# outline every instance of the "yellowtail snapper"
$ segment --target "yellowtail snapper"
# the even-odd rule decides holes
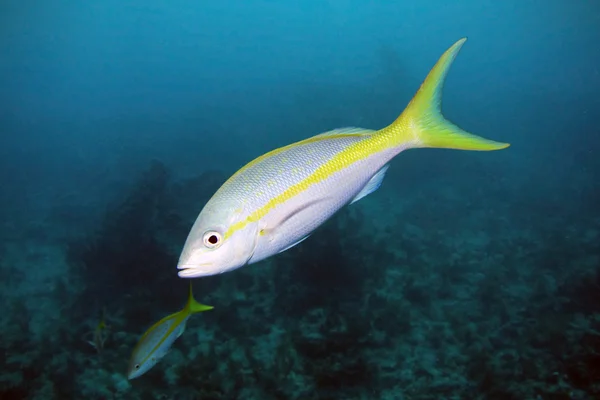
[[[168,351],[176,339],[184,332],[186,323],[193,314],[213,309],[212,306],[204,305],[199,303],[194,299],[191,284],[190,286],[188,300],[184,308],[180,311],[165,317],[156,323],[145,332],[140,339],[134,349],[128,367],[127,375],[130,380],[138,377],[142,375],[152,368]]]
[[[98,354],[100,354],[103,352],[105,344],[110,334],[110,327],[106,323],[106,311],[103,307],[101,318],[99,322],[93,332],[91,332],[92,336],[92,340],[87,341],[91,346],[95,348]]]
[[[377,131],[360,128],[347,128],[337,129],[266,153],[243,167],[225,182],[202,209],[188,235],[177,266],[180,277],[191,278],[219,274],[259,261],[297,245],[341,208],[359,200],[378,189],[392,159],[404,150],[415,148],[442,148],[485,151],[504,149],[510,145],[490,140],[468,133],[444,118],[441,112],[442,89],[448,70],[467,38],[463,38],[450,47],[439,59],[407,107],[391,125]]]

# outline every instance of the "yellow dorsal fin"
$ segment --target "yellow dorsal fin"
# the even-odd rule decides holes
[[[368,129],[353,127],[345,127],[343,128],[339,128],[319,134],[312,137],[315,138],[330,136],[350,136],[354,135],[359,136],[376,132],[373,130]]]
[[[449,69],[466,39],[466,37],[458,41],[443,54],[432,69],[411,101],[404,111],[392,124],[377,132],[388,137],[393,146],[414,147],[449,148],[453,149],[486,151],[503,149],[509,146],[509,144],[486,139],[467,132],[444,118],[441,112],[442,92],[445,80]]]

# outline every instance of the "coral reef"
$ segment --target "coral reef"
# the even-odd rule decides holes
[[[600,397],[600,219],[553,218],[527,221],[514,215],[523,225],[517,226],[503,217],[518,212],[475,193],[467,205],[456,193],[462,190],[425,187],[391,207],[386,199],[396,199],[392,189],[381,188],[380,199],[369,198],[342,211],[299,246],[266,261],[226,274],[193,281],[197,299],[216,308],[191,318],[186,331],[166,357],[143,377],[130,382],[125,377],[126,364],[136,340],[154,321],[184,306],[188,282],[177,277],[175,268],[178,252],[198,211],[226,176],[214,170],[187,181],[175,181],[162,163],[153,162],[125,197],[107,208],[97,228],[72,236],[64,248],[67,272],[54,282],[51,299],[31,297],[33,304],[7,294],[23,272],[8,265],[7,249],[0,248],[4,311],[0,316],[0,399],[205,399],[305,399],[590,399]],[[107,337],[100,347],[88,344],[101,317],[106,309]],[[42,324],[31,318],[33,310],[48,312]]]

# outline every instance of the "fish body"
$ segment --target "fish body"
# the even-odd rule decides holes
[[[402,114],[390,125],[378,131],[360,128],[341,128],[271,151],[244,166],[225,182],[202,209],[187,238],[178,263],[179,277],[191,278],[218,274],[254,263],[291,248],[305,239],[317,228],[343,207],[359,200],[376,190],[381,184],[391,160],[404,150],[424,147],[487,151],[507,148],[508,144],[493,141],[468,133],[445,119],[441,113],[441,91],[449,68],[466,39],[460,39],[442,55]]]
[[[95,348],[98,354],[101,354],[103,350],[109,335],[109,327],[106,323],[106,311],[103,307],[101,318],[95,329],[92,334],[92,340],[87,341],[91,346]]]
[[[196,301],[193,296],[191,284],[188,301],[185,307],[180,311],[163,318],[147,330],[142,336],[134,349],[130,359],[127,374],[129,380],[134,379],[142,375],[152,368],[157,362],[165,356],[177,338],[183,334],[188,319],[195,313],[209,310],[214,307],[201,304]]]

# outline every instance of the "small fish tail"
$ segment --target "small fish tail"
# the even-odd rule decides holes
[[[452,46],[442,55],[434,66],[409,104],[400,116],[390,125],[378,132],[389,137],[393,146],[401,148],[419,148],[423,147],[483,151],[499,150],[508,147],[509,143],[503,143],[483,138],[465,131],[451,122],[445,119],[441,112],[442,91],[448,71],[466,39],[462,38]]]
[[[213,306],[205,305],[200,303],[196,301],[193,295],[192,283],[190,281],[189,290],[189,296],[188,301],[186,305],[186,309],[192,314],[210,310],[214,308]]]

